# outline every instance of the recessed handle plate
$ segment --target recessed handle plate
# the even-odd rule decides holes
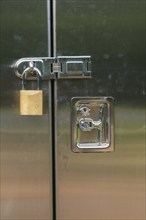
[[[113,98],[111,97],[93,97],[89,98],[83,97],[74,97],[71,101],[71,117],[72,139],[72,150],[75,152],[109,152],[114,150],[114,121],[113,102]]]

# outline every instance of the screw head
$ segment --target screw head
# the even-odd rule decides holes
[[[81,106],[79,110],[79,111],[82,116],[86,116],[90,115],[90,108],[86,106]]]

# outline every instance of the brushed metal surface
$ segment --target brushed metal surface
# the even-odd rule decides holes
[[[93,79],[89,80],[61,80],[57,82],[57,103],[58,107],[57,118],[58,133],[57,138],[57,163],[58,208],[57,210],[58,220],[96,220],[125,220],[129,219],[136,220],[143,220],[146,218],[145,213],[145,104],[145,91],[144,87],[145,65],[145,49],[144,45],[145,39],[145,17],[145,3],[143,0],[139,1],[111,1],[85,1],[83,0],[79,1],[57,0],[57,50],[59,55],[70,55],[91,54],[92,58],[92,65]],[[113,96],[115,99],[115,151],[111,153],[82,153],[78,154],[71,151],[70,115],[71,113],[70,107],[71,99],[77,96]]]
[[[0,125],[1,129],[0,146],[0,219],[3,220],[23,220],[37,219],[40,220],[52,220],[52,195],[51,184],[52,180],[51,167],[51,129],[50,122],[51,102],[50,98],[51,90],[50,83],[46,82],[41,83],[44,94],[44,116],[19,116],[19,92],[21,89],[21,80],[15,75],[13,67],[14,62],[20,57],[33,56],[48,56],[47,47],[47,20],[46,1],[29,0],[13,1],[6,0],[1,2],[0,15],[1,24],[0,27],[0,46],[1,44],[0,59],[1,64],[0,71],[1,84],[0,87],[0,100],[1,104]],[[29,86],[32,88],[36,88],[35,82],[29,82]]]
[[[145,11],[144,0],[127,1],[88,1],[84,0],[80,1],[57,0],[57,45],[58,55],[74,55],[91,54],[93,58],[93,80],[60,80],[56,82],[55,101],[58,107],[56,113],[57,127],[57,140],[56,157],[57,165],[57,220],[79,220],[83,219],[110,220],[125,220],[129,219],[136,220],[145,220],[145,214],[145,114],[144,103],[145,99],[144,80],[145,68],[144,25],[145,21],[144,16]],[[1,193],[1,220],[18,219],[41,219],[51,220],[52,191],[51,182],[51,169],[50,165],[52,153],[50,147],[50,122],[51,102],[50,97],[51,85],[45,82],[42,86],[44,91],[44,115],[40,117],[28,116],[19,116],[19,110],[18,95],[21,88],[21,82],[14,74],[12,67],[13,62],[21,57],[32,57],[47,56],[47,34],[46,1],[20,1],[10,1],[6,0],[1,2],[1,65],[0,69],[1,85],[0,89],[1,111],[1,159],[1,183],[0,187]],[[76,154],[71,151],[70,112],[70,105],[71,97],[80,96],[113,96],[116,101],[115,111],[116,127],[116,151],[109,154]]]

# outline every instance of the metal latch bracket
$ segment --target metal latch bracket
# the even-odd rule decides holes
[[[24,72],[28,71],[28,76],[29,74],[28,80],[36,80],[37,78],[34,70],[38,69],[41,73],[42,77],[42,80],[52,79],[56,79],[56,78],[60,79],[67,78],[91,78],[91,56],[60,56],[56,57],[38,57],[22,58],[17,61],[14,65],[15,74],[20,78],[22,79],[22,76]]]

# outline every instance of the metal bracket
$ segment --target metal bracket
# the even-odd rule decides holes
[[[18,77],[22,79],[22,77],[23,73],[27,71],[29,76],[26,80],[36,80],[37,78],[35,72],[38,69],[41,73],[41,78],[45,80],[50,79],[54,79],[59,78],[57,79],[68,78],[91,78],[91,56],[60,56],[56,57],[41,57],[35,58],[37,57],[25,58],[20,59],[15,63],[14,67],[15,73]]]

